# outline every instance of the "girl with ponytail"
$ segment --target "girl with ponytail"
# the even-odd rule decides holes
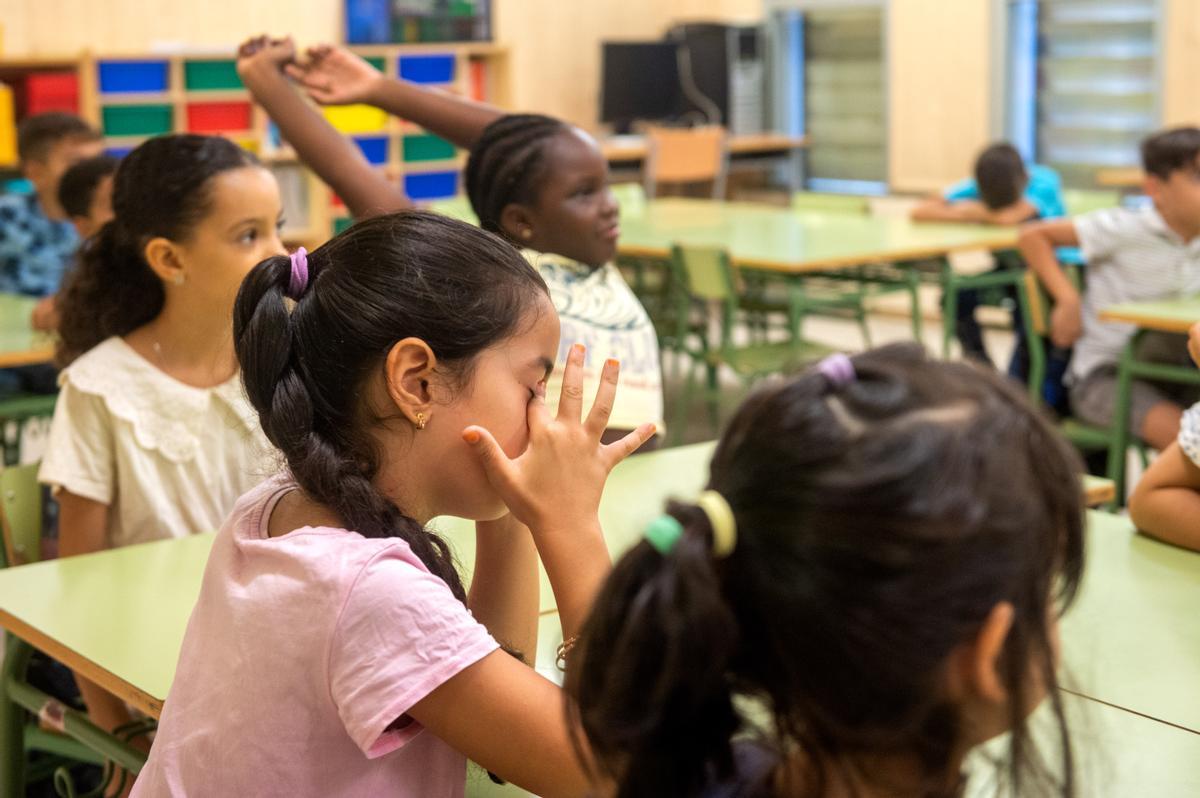
[[[248,153],[224,138],[177,134],[149,140],[132,151],[121,163],[113,180],[113,217],[85,247],[60,296],[60,392],[39,479],[52,486],[60,507],[59,554],[64,556],[210,531],[220,525],[239,495],[261,479],[270,461],[268,447],[241,387],[230,332],[234,298],[242,278],[261,259],[284,251],[278,235],[281,202],[274,178]],[[81,689],[93,720],[108,730],[129,722],[129,714],[121,702],[81,679]]]
[[[610,360],[587,418],[582,421],[584,348],[572,348],[556,419],[542,401],[559,342],[559,323],[544,282],[513,247],[492,233],[433,213],[406,212],[369,218],[312,252],[267,258],[249,274],[238,295],[232,328],[246,389],[264,431],[286,460],[286,471],[243,497],[216,537],[149,761],[134,788],[134,795],[462,796],[466,757],[539,796],[579,796],[589,787],[568,735],[561,690],[520,660],[536,648],[539,557],[554,591],[566,640],[575,635],[610,564],[598,521],[599,499],[609,470],[654,434],[649,423],[614,444],[601,443],[616,392],[618,365]],[[475,567],[468,593],[447,544],[426,524],[441,514],[477,520]]]
[[[1071,748],[1056,683],[1057,619],[1077,590],[1083,563],[1083,517],[1077,457],[1018,391],[999,378],[967,364],[930,360],[915,346],[898,345],[855,356],[835,356],[806,374],[759,389],[741,407],[715,450],[707,490],[696,504],[674,502],[614,568],[581,635],[566,685],[597,776],[617,781],[617,796],[757,796],[937,798],[961,795],[965,753],[986,739],[1010,731],[1005,774],[1013,795],[1073,795]],[[1055,767],[1049,767],[1032,744],[1025,717],[1045,699],[1058,723]]]

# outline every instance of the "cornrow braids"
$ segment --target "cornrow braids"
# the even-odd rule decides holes
[[[555,118],[534,114],[514,114],[504,116],[487,126],[471,151],[465,171],[465,180],[468,197],[481,226],[488,231],[505,236],[500,220],[503,209],[509,204],[531,202],[545,175],[545,153],[548,142],[556,135],[569,129],[567,124]]]

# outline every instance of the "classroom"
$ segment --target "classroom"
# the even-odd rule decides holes
[[[164,0],[0,0],[0,798],[299,796],[723,798],[1185,798],[1200,792],[1200,165],[1200,0]]]

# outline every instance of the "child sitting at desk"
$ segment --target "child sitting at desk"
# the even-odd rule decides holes
[[[1072,219],[1043,222],[1027,227],[1020,236],[1020,251],[1054,302],[1050,323],[1050,337],[1055,346],[1074,349],[1068,377],[1070,407],[1075,416],[1088,423],[1104,427],[1127,420],[1114,418],[1119,360],[1136,329],[1131,325],[1102,322],[1098,314],[1107,307],[1125,302],[1161,300],[1200,293],[1200,128],[1177,128],[1152,135],[1143,142],[1141,152],[1146,179],[1144,189],[1154,204],[1140,209],[1117,208],[1100,210]],[[1132,383],[1129,429],[1148,445],[1162,451],[1177,438],[1183,409],[1199,398],[1195,387],[1137,379]],[[1185,336],[1146,332],[1141,341],[1140,359],[1176,364],[1189,363]],[[1086,288],[1082,296],[1056,260],[1055,247],[1080,247],[1087,265]]]
[[[242,388],[230,333],[234,297],[243,277],[260,259],[284,251],[278,235],[282,202],[273,176],[250,154],[225,138],[176,134],[150,139],[124,158],[114,178],[112,202],[115,215],[96,234],[69,275],[59,298],[61,389],[38,479],[53,488],[59,504],[59,551],[63,557],[216,529],[241,494],[261,479],[273,458]],[[123,703],[82,678],[79,684],[93,721],[108,731],[130,722]]]
[[[496,108],[384,75],[345,48],[321,47],[309,50],[303,63],[297,63],[291,41],[260,38],[243,44],[238,65],[245,83],[307,165],[332,186],[358,219],[413,206],[409,199],[364,159],[357,147],[303,101],[281,70],[301,82],[311,97],[323,104],[369,103],[471,151],[465,172],[465,188],[481,226],[519,246],[547,283],[564,332],[549,390],[551,404],[558,398],[558,376],[573,343],[586,344],[585,391],[594,392],[608,358],[620,360],[623,370],[622,393],[612,411],[608,441],[618,439],[648,418],[662,428],[664,412],[658,338],[650,318],[614,264],[619,234],[619,209],[609,185],[608,165],[593,138],[581,129],[557,119],[531,114],[507,115]]]
[[[1178,439],[1161,452],[1138,482],[1130,501],[1130,516],[1139,529],[1146,534],[1183,547],[1200,551],[1200,404],[1195,404],[1183,414]],[[1200,322],[1192,327],[1189,338],[1189,354],[1200,367]]]
[[[1041,165],[1026,165],[1018,151],[1009,143],[996,143],[986,148],[976,159],[973,179],[967,179],[949,188],[942,197],[927,200],[913,209],[912,218],[917,221],[961,222],[1002,225],[1014,225],[1033,220],[1058,218],[1066,215],[1060,176],[1053,170]],[[986,363],[991,362],[984,345],[980,326],[975,317],[979,301],[978,292],[970,289],[958,292],[956,335],[966,355]],[[1023,328],[1018,311],[1014,310],[1012,317],[1016,341],[1009,367],[1012,376],[1024,379],[1028,369]],[[1007,268],[1006,264],[998,264],[997,269]],[[1015,306],[1016,295],[1009,292]]]
[[[553,589],[566,641],[574,635],[610,565],[597,510],[608,471],[654,434],[648,423],[613,445],[601,443],[617,387],[619,364],[608,360],[592,408],[582,421],[584,348],[570,350],[556,419],[542,402],[560,339],[558,319],[542,278],[508,242],[474,226],[433,213],[410,211],[366,218],[312,253],[266,259],[249,274],[238,296],[233,331],[248,393],[264,430],[286,459],[286,469],[241,498],[214,541],[150,758],[134,788],[134,795],[295,796],[462,796],[468,758],[537,795],[584,795],[588,783],[570,744],[561,690],[530,667],[536,649],[539,557]],[[468,591],[447,542],[426,525],[441,514],[477,520],[475,571]]]
[[[673,502],[615,567],[598,597],[567,670],[567,686],[600,773],[618,783],[617,796],[698,796],[702,798],[962,796],[964,759],[973,746],[1008,731],[1011,736],[1003,772],[1012,776],[1011,795],[1071,795],[1071,747],[1056,678],[1059,616],[1077,590],[1085,557],[1078,457],[1009,380],[967,363],[930,360],[914,345],[897,345],[851,357],[836,354],[806,374],[755,391],[732,419],[713,456],[707,488],[695,502]],[[1025,717],[1044,700],[1057,720],[1052,768],[1037,751]]]

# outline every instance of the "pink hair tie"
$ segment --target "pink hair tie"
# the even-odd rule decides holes
[[[817,366],[818,371],[828,379],[834,387],[841,388],[856,379],[856,372],[850,357],[843,353],[835,353],[824,358]]]
[[[308,285],[309,276],[308,269],[307,250],[302,246],[290,255],[291,271],[288,288],[285,296],[298,301],[305,291]]]

